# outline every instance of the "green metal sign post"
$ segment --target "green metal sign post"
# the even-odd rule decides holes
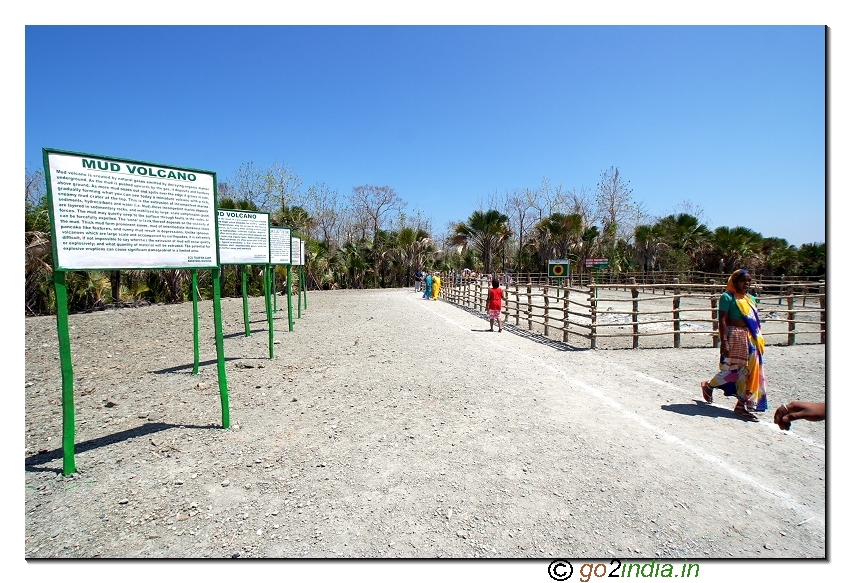
[[[192,375],[197,375],[199,371],[199,328],[198,305],[198,278],[197,269],[191,270],[192,276],[192,291],[191,289],[193,305],[193,351],[194,359]]]
[[[240,266],[241,276],[241,283],[243,306],[243,319],[246,337],[251,337],[249,308],[247,275],[248,267],[247,265]]]
[[[306,245],[303,237],[300,241],[301,248],[300,253],[301,264],[303,268],[302,271],[302,283],[304,298],[304,306],[305,312],[307,309],[307,291],[306,254]]]
[[[287,302],[288,319],[289,331],[292,332],[294,328],[293,312],[292,291],[292,286],[291,281],[293,273],[292,272],[292,266],[290,265],[285,267],[287,272],[286,280]]]
[[[268,265],[264,271],[264,280],[265,304],[269,333],[269,358],[274,359],[274,315],[272,309],[272,299],[271,295],[272,281],[272,266]]]

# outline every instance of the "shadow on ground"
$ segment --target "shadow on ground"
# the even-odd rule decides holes
[[[549,347],[559,351],[586,351],[590,348],[580,348],[547,337],[539,333],[523,329],[514,325],[507,323],[503,323],[503,330],[510,333]],[[487,315],[481,313],[474,309],[456,304],[451,305],[468,313],[478,318],[489,322]],[[490,332],[489,328],[483,329],[474,329],[473,327],[472,332]]]
[[[196,429],[221,429],[220,425],[208,425],[204,426],[183,424],[161,423],[146,423],[136,428],[122,431],[94,439],[76,443],[74,447],[75,454],[81,453],[131,439],[153,434],[173,428]],[[63,448],[58,448],[51,450],[41,451],[25,458],[25,470],[32,472],[48,472],[61,473],[62,469],[50,468],[41,468],[37,466],[63,458]]]
[[[750,422],[738,416],[731,410],[716,406],[713,406],[700,401],[695,400],[693,403],[689,403],[662,405],[660,409],[682,415],[691,416],[700,416],[712,418],[727,418]]]
[[[177,372],[185,370],[190,370],[194,368],[194,363],[190,364],[182,365],[151,371],[154,374],[165,374]],[[199,367],[203,366],[216,365],[218,360],[208,360],[206,361],[199,362]],[[243,360],[237,357],[224,357],[225,362],[237,360]]]

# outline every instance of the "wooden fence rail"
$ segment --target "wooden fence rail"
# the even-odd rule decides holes
[[[612,348],[638,348],[642,338],[672,337],[672,347],[680,348],[686,339],[689,346],[709,344],[714,347],[719,346],[718,305],[725,286],[725,278],[701,283],[683,283],[674,278],[671,282],[641,283],[634,278],[626,284],[589,282],[585,285],[571,285],[565,278],[550,285],[548,276],[538,285],[529,280],[521,283],[516,279],[504,286],[503,312],[506,324],[569,344],[571,336],[589,341],[589,348],[598,348],[601,338]],[[825,282],[821,281],[758,282],[751,289],[758,299],[764,337],[782,336],[787,344],[826,342],[826,305]],[[441,299],[480,313],[486,313],[486,299],[491,280],[483,277],[457,277],[449,273],[443,279]]]

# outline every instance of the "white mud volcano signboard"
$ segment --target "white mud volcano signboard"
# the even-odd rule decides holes
[[[269,263],[270,257],[269,224],[269,214],[261,212],[224,209],[218,209],[219,238],[219,250],[221,264],[237,264],[246,265],[265,264]]]
[[[291,265],[296,266],[302,265],[302,259],[301,252],[302,248],[301,243],[301,239],[298,237],[291,237]]]
[[[97,158],[81,154],[47,151],[46,155],[51,199],[52,224],[55,231],[54,242],[58,269],[66,270],[172,268],[200,268],[217,266],[215,208],[215,177],[213,173],[110,158]]]
[[[284,227],[270,227],[270,244],[271,252],[270,263],[274,265],[289,265],[291,262],[291,229]]]
[[[65,271],[71,270],[170,269],[192,269],[194,279],[198,268],[210,268],[213,285],[213,304],[218,376],[222,408],[222,428],[229,427],[229,402],[224,358],[217,245],[216,173],[123,159],[44,148],[43,154],[53,249],[53,286],[56,300],[57,330],[62,381],[63,475],[76,472],[74,384]],[[199,359],[197,310],[194,312],[195,372]]]

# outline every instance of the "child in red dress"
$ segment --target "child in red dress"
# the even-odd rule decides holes
[[[501,311],[503,290],[500,287],[499,279],[494,277],[492,281],[492,287],[488,290],[487,305],[490,327],[490,331],[494,330],[493,326],[494,322],[498,323],[499,332],[503,331],[500,318]]]

